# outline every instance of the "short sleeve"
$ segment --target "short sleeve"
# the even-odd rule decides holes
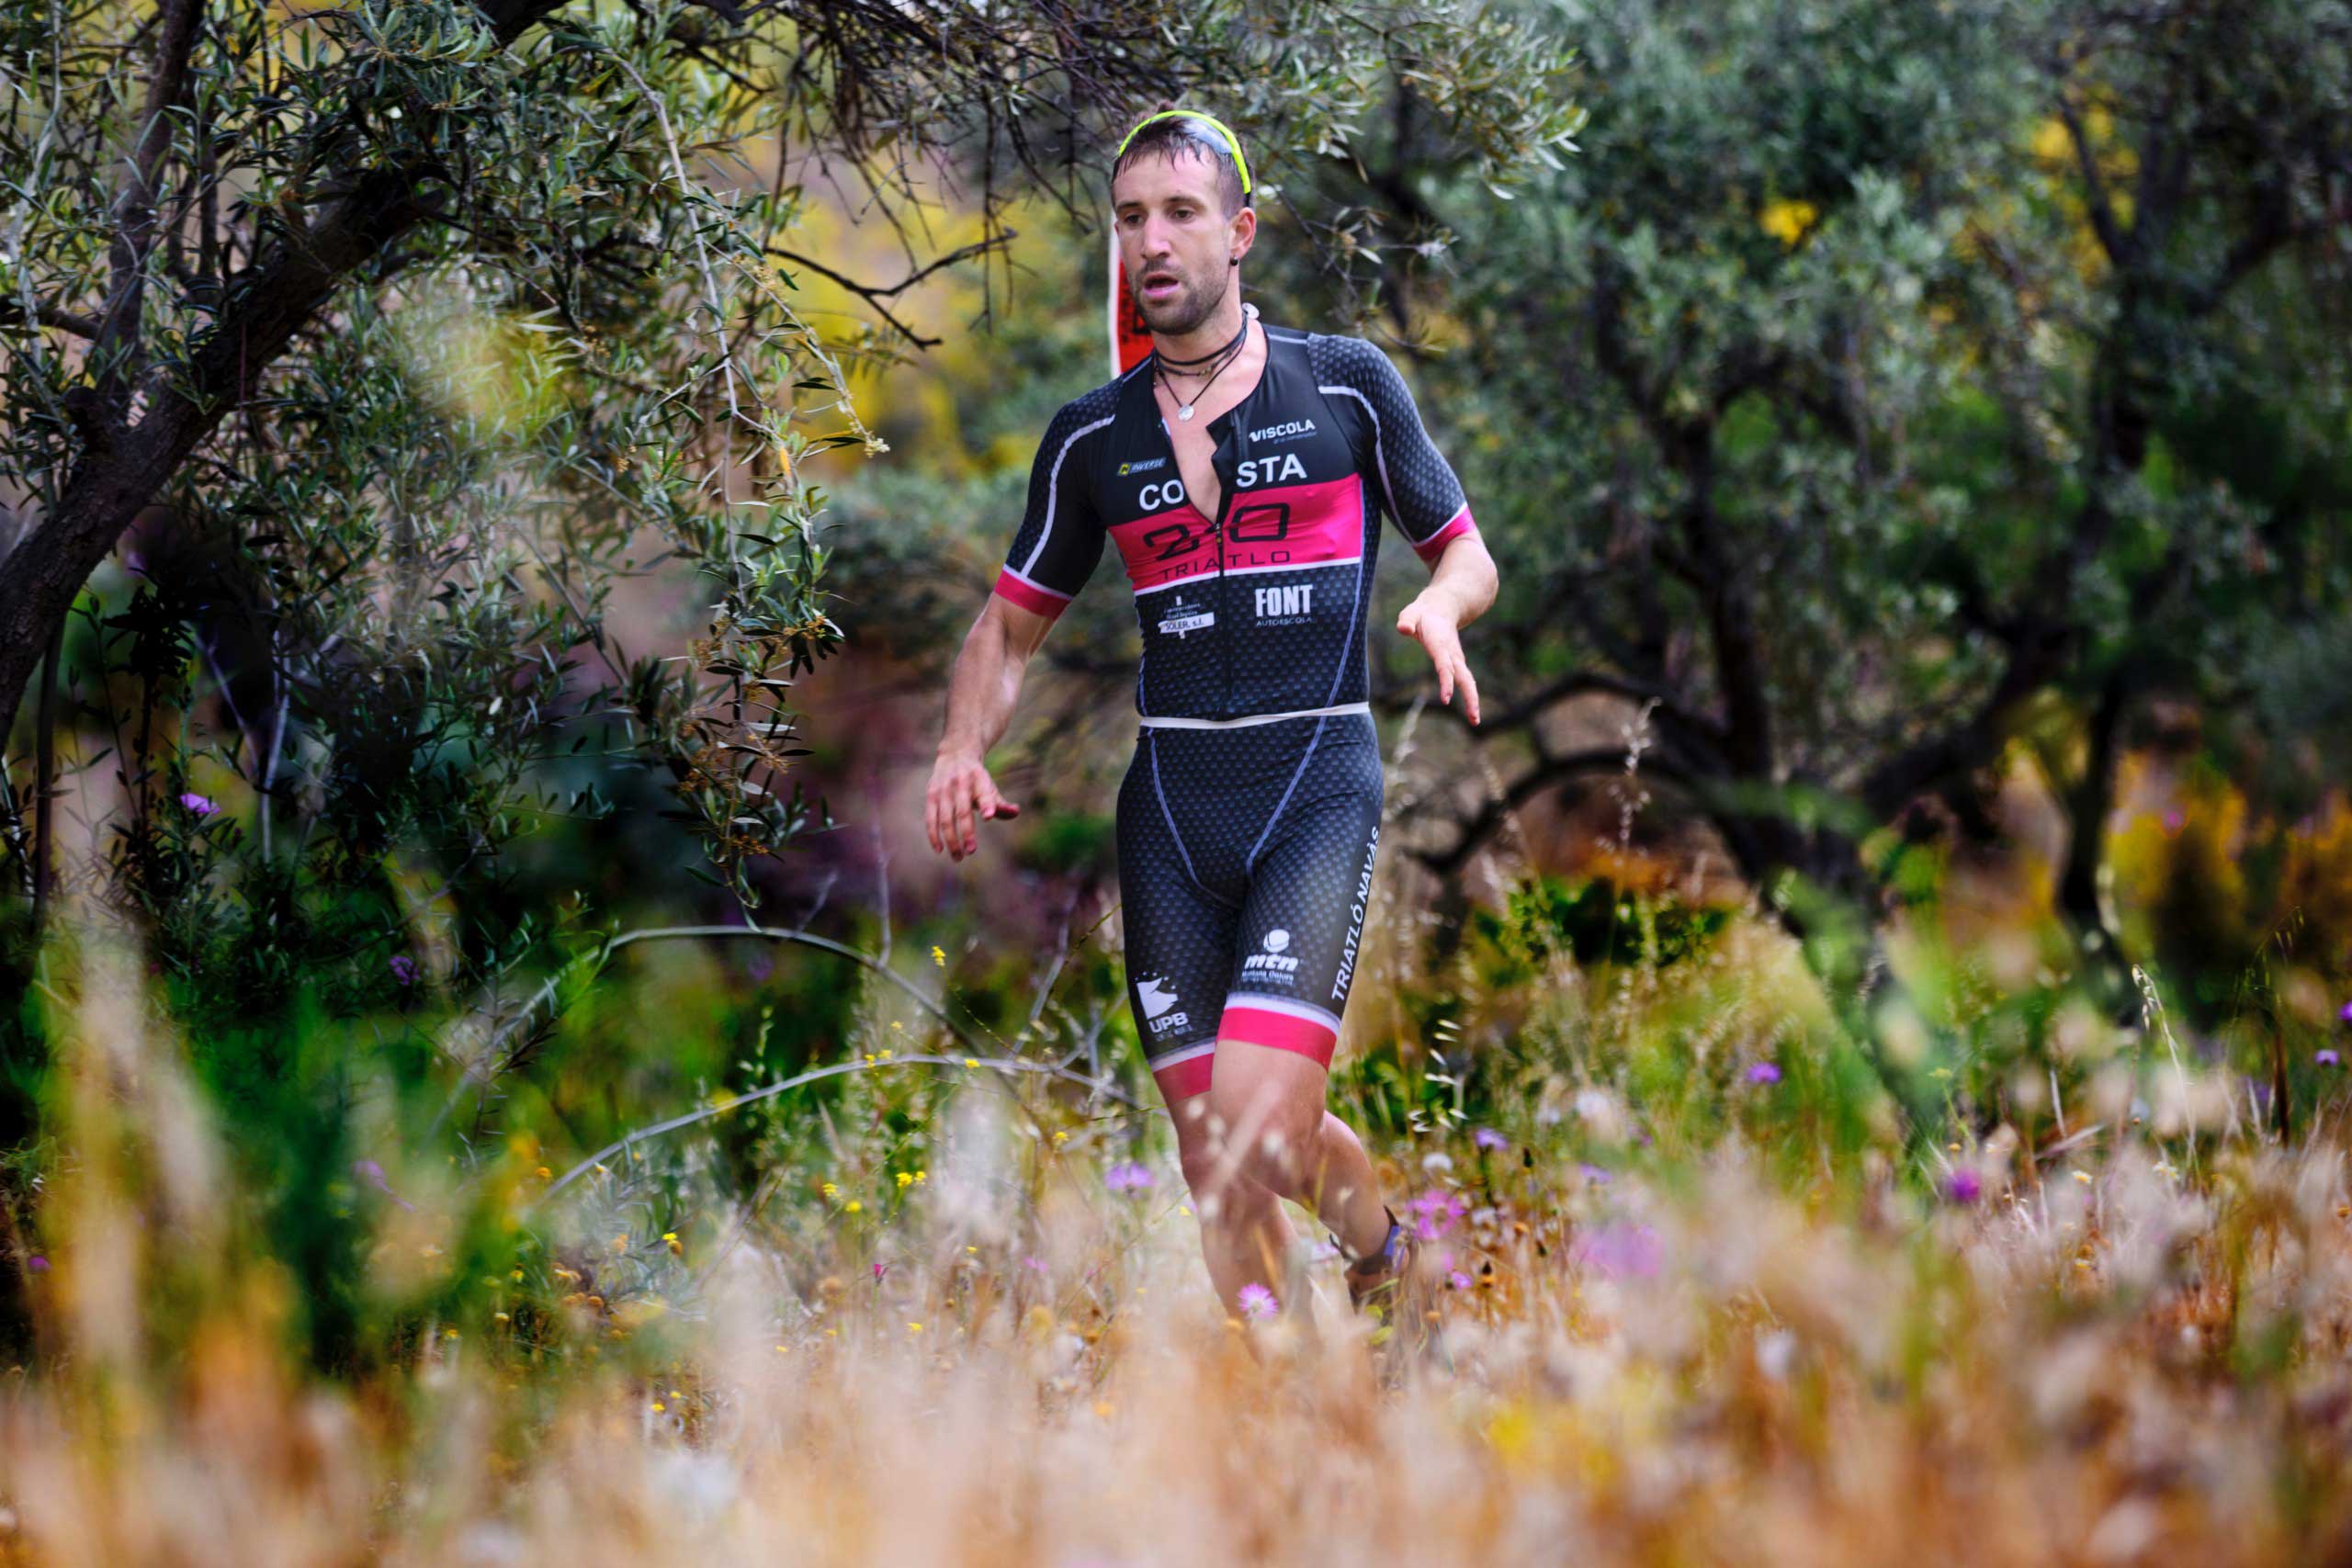
[[[1102,551],[1105,534],[1093,502],[1087,460],[1088,438],[1110,423],[1109,409],[1097,409],[1091,398],[1067,405],[1054,418],[1034,460],[1024,516],[995,583],[995,592],[1019,607],[1057,618],[1088,580]]]
[[[1430,441],[1406,383],[1389,358],[1377,346],[1359,339],[1330,338],[1327,373],[1336,377],[1337,388],[1354,396],[1369,417],[1370,468],[1390,516],[1421,558],[1432,564],[1454,538],[1477,533],[1465,495],[1453,469]]]

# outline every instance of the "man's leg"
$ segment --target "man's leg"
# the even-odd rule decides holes
[[[1213,1081],[1205,1100],[1207,1182],[1215,1190],[1240,1180],[1311,1208],[1352,1259],[1374,1252],[1385,1242],[1390,1221],[1367,1156],[1352,1130],[1326,1109],[1328,1070],[1312,1056],[1235,1039],[1221,1039],[1216,1046]]]
[[[1200,1222],[1204,1256],[1213,1282],[1229,1314],[1243,1315],[1242,1289],[1254,1283],[1280,1296],[1284,1262],[1295,1237],[1277,1195],[1223,1159],[1221,1132],[1211,1112],[1211,1095],[1204,1092],[1172,1103],[1170,1111],[1177,1130],[1180,1160]]]

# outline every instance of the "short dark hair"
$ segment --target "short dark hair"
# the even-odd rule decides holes
[[[1110,175],[1114,182],[1121,172],[1146,156],[1191,157],[1209,161],[1216,170],[1219,197],[1224,212],[1229,219],[1250,201],[1250,193],[1245,191],[1240,170],[1230,147],[1216,127],[1189,114],[1169,114],[1167,118],[1154,118],[1136,130],[1114,163]]]

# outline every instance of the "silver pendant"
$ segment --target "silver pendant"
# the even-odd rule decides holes
[[[1190,405],[1183,405],[1180,407],[1178,418],[1182,421],[1190,422],[1193,416],[1193,407]]]

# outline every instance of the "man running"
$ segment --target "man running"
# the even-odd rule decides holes
[[[978,821],[1016,812],[998,793],[983,759],[1009,725],[1026,665],[1112,540],[1130,576],[1144,643],[1136,689],[1141,732],[1116,807],[1129,1000],[1155,1080],[1170,1108],[1213,1282],[1231,1312],[1251,1284],[1280,1292],[1293,1237],[1279,1199],[1310,1205],[1348,1254],[1351,1293],[1361,1305],[1392,1299],[1413,1274],[1410,1238],[1384,1203],[1362,1143],[1326,1106],[1327,1072],[1357,963],[1381,818],[1384,776],[1368,703],[1366,624],[1383,511],[1434,573],[1396,624],[1427,649],[1442,698],[1477,722],[1478,698],[1457,633],[1492,604],[1498,579],[1454,473],[1429,441],[1405,383],[1383,353],[1364,341],[1267,327],[1240,299],[1239,271],[1257,228],[1246,161],[1231,131],[1207,116],[1170,109],[1145,119],[1122,144],[1111,178],[1118,250],[1155,350],[1132,370],[1062,408],[1035,456],[1023,524],[956,660],[925,814],[931,846],[959,860],[976,851]]]

